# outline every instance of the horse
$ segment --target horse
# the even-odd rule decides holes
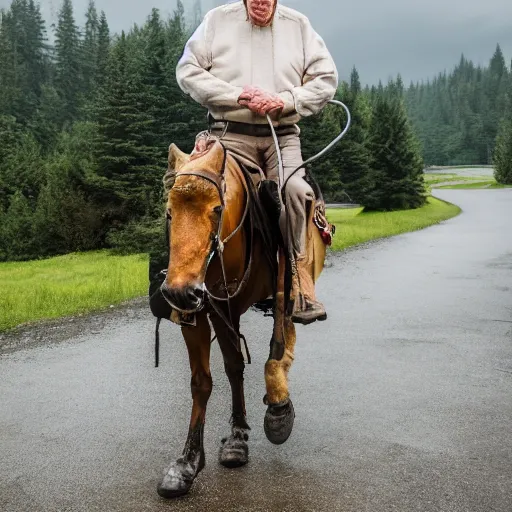
[[[187,155],[172,144],[169,151],[169,163],[176,171],[174,184],[168,193],[166,211],[169,222],[169,260],[167,276],[161,287],[164,298],[182,317],[181,329],[188,351],[191,373],[191,392],[193,400],[188,434],[182,456],[171,463],[157,489],[159,495],[168,499],[186,494],[205,464],[203,434],[208,400],[212,391],[212,379],[210,370],[211,322],[223,356],[225,370],[231,387],[232,401],[231,432],[222,441],[218,461],[225,467],[234,468],[247,464],[249,431],[244,394],[244,349],[248,356],[247,344],[239,331],[240,318],[252,305],[272,297],[274,319],[269,358],[265,365],[266,394],[263,401],[267,406],[264,421],[266,437],[274,444],[283,444],[292,432],[295,414],[288,387],[288,373],[293,362],[296,334],[287,305],[289,297],[289,262],[282,244],[274,245],[265,240],[264,230],[255,229],[254,208],[260,200],[254,195],[255,185],[242,165],[217,140],[199,155]],[[325,255],[325,247],[310,213],[307,237],[311,246],[311,263],[315,268],[315,278],[321,271]],[[278,218],[265,220],[278,226]]]

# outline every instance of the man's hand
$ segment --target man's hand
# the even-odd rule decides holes
[[[246,86],[238,99],[239,104],[248,108],[253,112],[263,117],[267,115],[274,119],[278,119],[284,108],[284,101],[277,96],[258,87],[250,86]]]

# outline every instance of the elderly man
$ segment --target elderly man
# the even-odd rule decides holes
[[[285,178],[302,163],[299,129],[296,124],[301,118],[319,112],[335,94],[338,78],[335,65],[321,37],[314,31],[306,17],[296,11],[278,4],[277,0],[245,0],[219,7],[207,13],[204,20],[187,43],[176,70],[178,83],[184,92],[209,110],[212,134],[220,137],[225,147],[247,165],[262,169],[268,179],[278,180],[278,158],[266,116],[270,115],[275,124],[283,159]],[[303,178],[303,170],[290,179],[286,187],[284,213],[286,217],[286,241],[292,261],[292,298],[294,302],[292,321],[305,324],[326,318],[325,307],[316,299],[313,279],[305,263],[307,210],[315,201],[313,191]]]

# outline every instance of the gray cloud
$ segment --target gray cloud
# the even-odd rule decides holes
[[[314,27],[324,38],[337,63],[341,77],[347,78],[353,64],[360,70],[362,82],[375,83],[380,79],[386,82],[389,76],[400,72],[405,81],[428,79],[444,69],[450,70],[463,53],[477,64],[487,64],[497,44],[501,44],[509,64],[512,56],[512,2],[505,0],[432,0],[420,4],[410,0],[389,0],[385,2],[373,0],[361,0],[349,3],[338,0],[281,0],[284,4],[301,11],[309,17]],[[133,23],[143,23],[153,6],[159,8],[164,16],[170,15],[175,7],[175,0],[152,0],[141,2],[122,0],[96,0],[97,8],[105,10],[112,30],[128,29]],[[46,19],[55,21],[60,0],[42,0],[41,4]],[[83,24],[83,15],[89,0],[74,0],[75,12],[79,24]],[[204,10],[220,4],[223,0],[202,0]],[[194,0],[184,0],[186,10],[191,11]],[[0,0],[0,7],[9,5],[9,0]]]

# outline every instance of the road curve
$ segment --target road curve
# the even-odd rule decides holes
[[[0,361],[0,510],[8,512],[83,512],[212,511],[510,512],[512,506],[512,302],[512,190],[442,190],[435,194],[462,206],[463,214],[438,226],[371,244],[333,257],[317,288],[330,316],[322,325],[300,328],[295,363],[291,372],[291,387],[296,413],[295,429],[289,441],[279,448],[268,444],[263,431],[263,371],[271,329],[270,320],[252,312],[245,316],[242,327],[250,344],[253,364],[247,368],[246,384],[249,418],[252,428],[249,466],[232,472],[219,466],[216,460],[220,437],[228,431],[229,391],[217,345],[211,357],[214,389],[208,410],[206,432],[207,466],[187,497],[168,504],[156,495],[156,485],[166,464],[180,453],[186,435],[190,403],[188,362],[185,348],[176,328],[168,324],[162,328],[161,369],[152,368],[153,321],[142,306],[132,305],[108,314],[50,324],[1,338]],[[336,236],[344,236],[341,225]]]

